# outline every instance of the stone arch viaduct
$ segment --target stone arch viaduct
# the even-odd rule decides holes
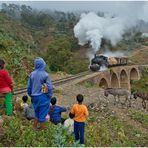
[[[105,71],[99,72],[94,72],[97,74],[95,74],[91,77],[84,81],[90,82],[104,88],[110,87],[115,88],[125,88],[129,89],[131,88],[130,84],[131,80],[139,80],[141,76],[141,69],[145,67],[148,67],[147,65],[140,65],[142,66],[136,65],[133,65],[129,66],[124,66],[114,67],[109,69]]]

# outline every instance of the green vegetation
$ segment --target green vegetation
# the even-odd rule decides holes
[[[80,51],[80,47],[76,38],[74,37],[73,32],[74,25],[79,21],[80,14],[76,14],[72,12],[65,12],[46,10],[48,11],[39,11],[34,9],[29,6],[23,5],[9,4],[3,3],[0,13],[0,22],[1,20],[0,29],[0,48],[1,54],[0,58],[4,58],[8,64],[8,68],[17,86],[21,86],[26,85],[27,78],[33,68],[33,61],[35,57],[40,56],[46,59],[47,65],[47,70],[51,72],[52,71],[64,71],[70,74],[74,74],[82,72],[88,70],[89,61],[86,57],[85,53],[88,47],[83,47],[83,52]],[[134,28],[123,35],[124,39],[117,45],[117,49],[122,50],[131,50],[135,48],[143,42],[141,39],[141,33],[136,30],[138,29]],[[108,40],[103,39],[102,42],[101,49],[108,47],[112,50],[116,50],[111,44]],[[98,12],[97,14],[102,17],[104,17],[104,13]]]
[[[18,147],[22,146],[27,147],[33,146],[34,147],[40,147],[38,146],[44,147],[48,147],[50,146],[55,147],[59,146],[60,147],[73,145],[75,143],[73,138],[67,131],[67,130],[60,126],[56,126],[52,124],[47,123],[47,129],[43,131],[34,131],[32,126],[31,122],[27,121],[28,120],[23,120],[17,117],[15,117],[10,121],[5,124],[4,127],[5,134],[4,135],[0,142],[0,145],[5,146],[14,146]]]
[[[114,115],[109,115],[104,118],[98,122],[97,120],[96,122],[96,117],[102,116],[99,113],[95,114],[94,112],[90,112],[91,117],[95,116],[95,118],[89,118],[87,122],[86,121],[85,134],[85,146],[91,147],[90,146],[96,147],[103,146],[115,146],[113,147],[120,146],[125,147],[130,146],[128,147],[135,146],[147,146],[148,144],[148,135],[130,125],[125,122],[121,121]],[[28,121],[19,117],[13,117],[10,121],[5,123],[4,128],[4,135],[1,139],[0,144],[2,146],[26,146],[31,147],[29,146],[38,147],[38,146],[45,147],[43,146],[50,147],[48,146],[55,147],[66,147],[64,146],[70,147],[79,146],[77,142],[75,144],[73,135],[69,134],[67,130],[68,129],[66,129],[59,125],[54,125],[50,123],[46,123],[47,129],[43,131],[34,131],[32,125],[31,121]]]
[[[132,89],[133,92],[137,90],[144,92],[148,92],[148,68],[144,68],[142,71],[142,76],[140,80],[136,81],[131,81]]]
[[[9,71],[13,78],[15,82],[15,83],[19,84],[19,86],[26,84],[28,77],[27,77],[32,69],[33,65],[33,59],[36,54],[32,51],[30,54],[29,47],[35,48],[35,46],[32,39],[31,41],[31,39],[30,35],[25,32],[25,34],[23,29],[18,25],[10,21],[9,20],[10,24],[11,22],[12,28],[8,28],[10,27],[3,24],[0,24],[0,51],[1,53],[0,58],[4,59],[6,62],[6,67]],[[0,17],[2,18],[3,14],[0,13]],[[6,20],[4,19],[3,19],[4,21]],[[16,25],[16,29],[15,27]]]
[[[142,112],[138,111],[131,111],[129,116],[133,119],[141,123],[144,127],[148,128],[148,115]]]
[[[36,56],[41,56],[46,60],[47,64],[47,72],[56,71],[64,71],[71,74],[75,74],[81,72],[86,71],[87,69],[88,62],[83,62],[82,58],[76,56],[75,51],[79,51],[80,47],[77,42],[73,35],[73,28],[78,20],[78,16],[73,13],[67,13],[56,11],[40,11],[32,9],[30,6],[23,5],[21,6],[14,4],[10,4],[8,5],[4,3],[0,12],[0,22],[1,20],[0,28],[0,49],[1,53],[0,58],[2,58],[6,61],[8,69],[11,75],[15,82],[16,87],[20,87],[26,85],[27,83],[28,76],[33,69],[33,62]]]
[[[89,146],[97,146],[95,147],[102,146],[112,146],[116,147],[121,146],[119,147],[138,146],[145,146],[148,144],[147,141],[148,140],[147,135],[141,132],[140,130],[136,129],[131,125],[119,120],[115,115],[111,115],[106,117],[98,122],[97,123],[96,118],[100,116],[99,114],[91,113],[91,118],[95,114],[95,117],[93,121],[93,118],[87,123],[86,136],[86,145]]]
[[[87,88],[97,87],[96,86],[94,83],[87,81],[89,82],[86,82],[82,83],[82,87],[83,86]]]
[[[88,69],[86,63],[85,63],[80,59],[76,59],[73,52],[72,51],[72,45],[69,38],[65,37],[59,37],[57,38],[49,44],[46,55],[46,60],[49,64],[52,71],[64,71],[68,73],[74,74],[82,72],[87,70]]]

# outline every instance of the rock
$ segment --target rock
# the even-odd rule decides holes
[[[137,137],[138,137],[142,136],[139,134],[134,135]]]

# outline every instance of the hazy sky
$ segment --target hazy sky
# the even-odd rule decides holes
[[[148,6],[148,2],[138,1],[0,1],[0,5],[1,4],[5,2],[6,3],[16,3],[21,5],[22,4],[30,5],[31,7],[41,9],[49,9],[65,11],[77,11],[79,10],[84,11],[82,10],[94,11],[117,12],[121,10],[125,10],[128,6],[129,9],[130,5],[132,7],[133,5],[138,7],[138,6],[142,4],[146,6]]]

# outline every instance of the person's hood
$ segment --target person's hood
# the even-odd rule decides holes
[[[39,57],[35,59],[34,64],[36,70],[45,70],[46,66],[46,64],[44,60],[41,58]]]

